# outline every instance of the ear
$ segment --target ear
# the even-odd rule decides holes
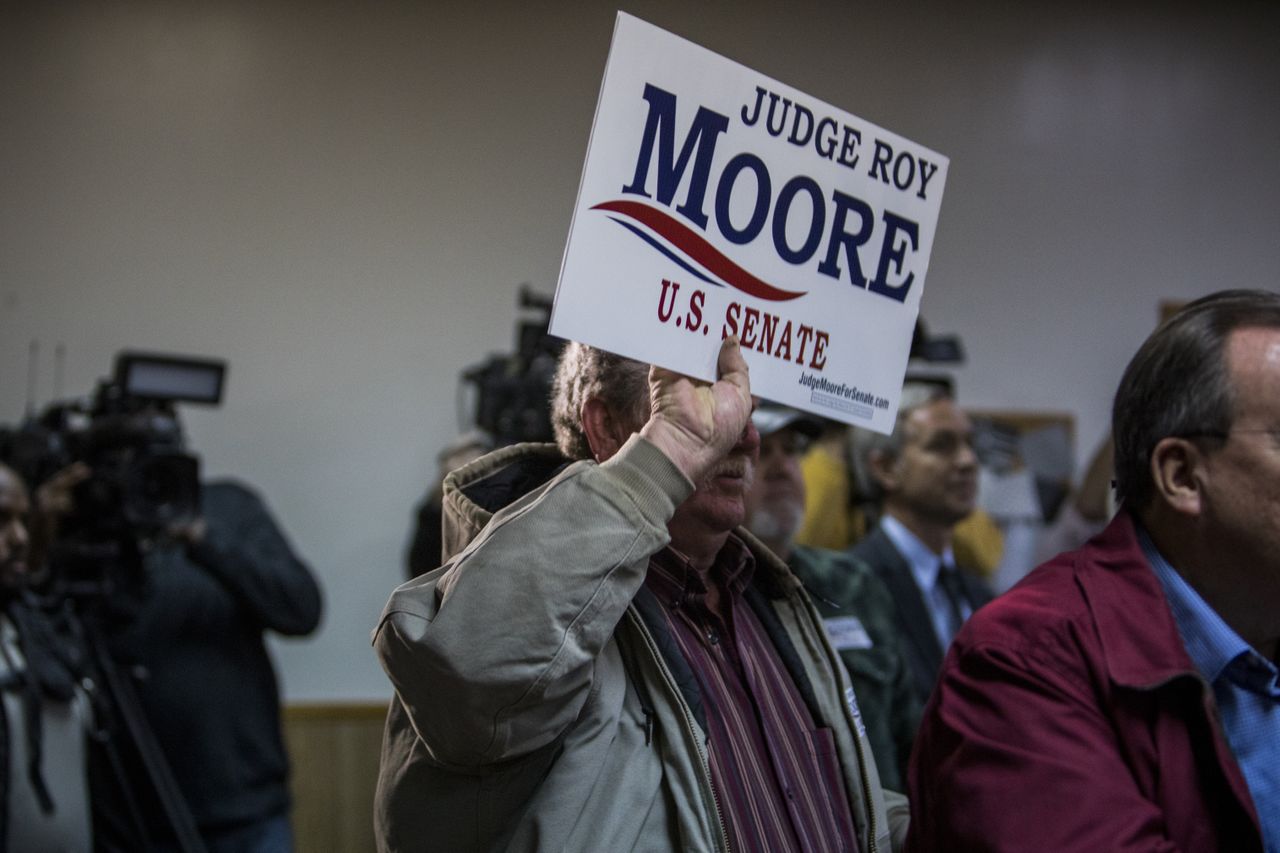
[[[1160,440],[1152,450],[1150,467],[1155,497],[1177,513],[1189,516],[1199,516],[1202,509],[1202,487],[1200,478],[1203,459],[1200,449],[1192,442],[1184,438],[1167,437]]]
[[[899,484],[897,469],[897,458],[882,450],[872,450],[867,457],[869,473],[881,490],[887,493],[895,492]]]
[[[618,418],[600,398],[590,397],[583,403],[581,417],[585,434],[594,458],[598,462],[603,462],[615,455],[630,436],[632,430],[624,429]]]

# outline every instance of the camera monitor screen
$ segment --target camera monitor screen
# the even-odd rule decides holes
[[[216,405],[221,401],[226,365],[224,361],[125,352],[117,355],[117,380],[128,394],[150,399],[211,404]]]

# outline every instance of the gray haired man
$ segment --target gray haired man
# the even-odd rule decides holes
[[[560,447],[525,445],[497,451],[448,475],[445,485],[445,548],[453,556],[444,566],[396,590],[373,639],[396,692],[386,728],[375,828],[381,850],[511,850],[888,850],[905,835],[905,803],[882,790],[867,741],[857,724],[849,682],[808,598],[784,565],[739,527],[758,454],[747,368],[735,339],[721,348],[716,383],[701,382],[572,343],[563,354],[555,386],[553,419]]]

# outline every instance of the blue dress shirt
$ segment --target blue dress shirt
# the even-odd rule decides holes
[[[885,513],[880,520],[880,526],[911,568],[912,576],[920,590],[930,614],[932,624],[940,645],[945,652],[959,627],[953,623],[950,599],[939,580],[940,573],[945,565],[947,571],[956,571],[953,553],[949,547],[940,555],[935,553],[897,519]],[[958,601],[962,622],[972,615],[972,609],[965,600]]]
[[[1139,528],[1139,540],[1144,553],[1162,585],[1184,645],[1194,665],[1211,686],[1220,711],[1226,738],[1241,768],[1260,819],[1267,853],[1280,853],[1280,670],[1271,662],[1241,639],[1160,554],[1146,532]]]

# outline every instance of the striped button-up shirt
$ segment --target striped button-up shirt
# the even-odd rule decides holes
[[[670,547],[652,558],[646,582],[661,604],[672,636],[695,675],[706,711],[712,783],[733,851],[856,851],[858,847],[830,728],[818,728],[808,707],[755,613],[742,596],[754,570],[754,560],[743,543],[731,536],[707,578]],[[715,613],[707,606],[708,580],[719,598]]]

